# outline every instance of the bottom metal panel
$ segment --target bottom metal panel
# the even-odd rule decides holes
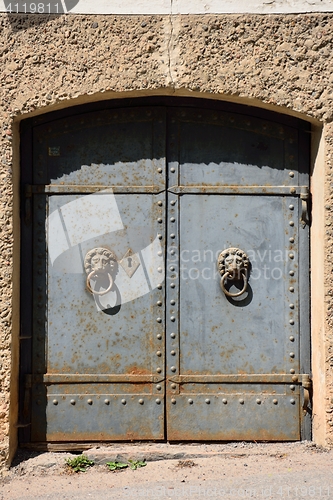
[[[50,441],[69,441],[104,440],[141,440],[150,439],[159,440],[164,438],[164,401],[155,396],[145,394],[141,395],[130,395],[88,394],[82,395],[72,394],[52,394],[47,397],[46,416],[46,429],[44,437],[40,435],[41,429],[36,429],[33,438],[39,441],[45,440]]]
[[[175,395],[167,401],[169,417],[168,426],[168,440],[176,441],[181,440],[195,440],[202,441],[206,440],[227,441],[233,440],[290,441],[300,439],[300,426],[299,421],[300,411],[298,395],[289,396],[273,395],[257,396],[224,394],[214,395]]]

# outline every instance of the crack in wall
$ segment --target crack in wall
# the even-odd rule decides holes
[[[170,81],[167,83],[174,89],[175,89],[175,85],[172,73],[172,67],[171,69],[172,61],[171,53],[174,34],[173,13],[173,0],[170,0],[170,13],[169,17],[170,29],[170,33],[167,45],[168,61],[168,72]]]

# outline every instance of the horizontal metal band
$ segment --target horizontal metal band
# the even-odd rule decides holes
[[[58,384],[69,384],[92,383],[141,383],[139,384],[148,383],[156,383],[161,382],[165,379],[161,376],[147,375],[115,374],[43,374],[30,376],[29,375],[31,383]]]
[[[211,384],[221,383],[234,384],[252,384],[250,383],[263,384],[303,384],[303,381],[309,380],[309,376],[306,374],[227,374],[223,375],[219,374],[220,375],[182,375],[169,377],[168,381],[180,384],[188,383]]]
[[[108,186],[78,185],[25,185],[25,195],[28,197],[34,194],[96,194],[94,193],[103,194],[120,194],[124,193],[141,194],[158,194],[166,190],[161,186],[111,186],[113,187]]]
[[[169,192],[176,194],[245,194],[254,195],[252,194],[265,195],[296,195],[307,194],[309,190],[307,186],[212,186],[206,185],[208,186],[173,186],[168,189]]]

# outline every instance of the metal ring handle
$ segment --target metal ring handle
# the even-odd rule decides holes
[[[100,295],[104,295],[108,293],[111,289],[113,285],[113,280],[110,274],[108,273],[107,273],[109,280],[110,284],[107,290],[101,291],[103,292],[98,292],[92,289],[90,285],[90,279],[91,279],[93,275],[100,274],[106,274],[95,270],[92,270],[87,277],[86,284],[88,291],[93,294]]]
[[[226,290],[225,286],[224,285],[224,281],[227,276],[229,276],[229,271],[222,276],[220,283],[222,289],[225,294],[226,295],[230,297],[236,297],[240,296],[246,291],[248,283],[247,280],[245,273],[241,273],[243,277],[244,282],[244,286],[242,290],[236,293],[232,293]]]

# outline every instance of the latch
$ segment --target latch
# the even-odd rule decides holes
[[[301,189],[300,197],[302,204],[302,211],[300,221],[303,228],[305,228],[306,225],[310,225],[310,213],[309,209],[310,195],[309,188],[305,186],[304,185]]]
[[[311,401],[312,389],[312,381],[309,375],[310,374],[302,374],[301,377],[301,385],[303,389],[304,396],[303,405],[303,411],[304,415],[305,415],[311,411],[309,407],[310,399]]]

